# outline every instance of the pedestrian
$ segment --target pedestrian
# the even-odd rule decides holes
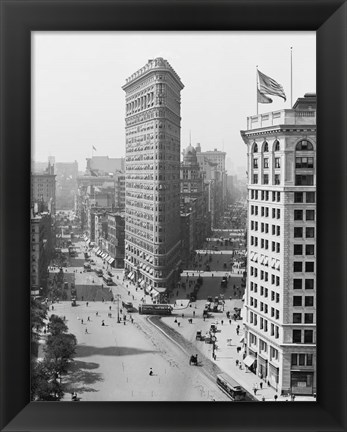
[[[102,320],[102,324],[100,325],[105,326],[104,320]]]
[[[109,307],[109,310],[111,310],[111,304]]]
[[[256,395],[257,389],[257,387],[255,383],[253,386],[254,395]]]
[[[239,330],[237,328],[236,332],[238,336],[239,334]]]
[[[88,334],[88,331],[86,327],[85,332],[85,334]]]
[[[98,312],[96,312],[96,316],[98,316]]]
[[[151,377],[153,375],[153,371],[151,367],[150,369],[149,374]]]
[[[260,384],[260,388],[262,391],[263,387],[263,383],[261,380]]]
[[[180,322],[176,323],[178,324],[178,327],[180,327]]]
[[[52,305],[51,309],[54,310],[54,306]]]
[[[81,319],[81,324],[83,324],[83,319]]]
[[[88,315],[87,320],[89,323],[90,321],[90,317]]]
[[[277,401],[278,397],[278,396],[276,393],[274,396],[274,400]]]
[[[221,325],[223,325],[224,321],[222,319],[221,321]]]
[[[231,324],[231,319],[229,319],[229,324]]]
[[[195,311],[193,311],[193,317],[195,317]]]

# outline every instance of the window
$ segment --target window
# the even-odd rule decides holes
[[[280,158],[278,157],[276,158],[275,159],[275,168],[280,168]]]
[[[258,182],[258,174],[253,174],[253,184],[257,184]]]
[[[294,245],[294,255],[302,255],[303,251],[303,246],[301,245]]]
[[[274,184],[276,185],[280,185],[280,174],[275,174],[274,179]]]
[[[305,296],[305,306],[309,307],[313,307],[314,303],[314,297],[312,296]]]
[[[276,252],[279,253],[280,253],[280,243],[276,243]]]
[[[269,159],[268,158],[264,158],[263,163],[263,167],[265,168],[269,168]]]
[[[305,282],[305,289],[313,289],[314,287],[314,280],[312,279],[306,279]]]
[[[279,151],[280,149],[280,144],[278,140],[275,140],[274,143],[274,151]]]
[[[296,163],[295,167],[298,168],[304,168],[306,169],[313,168],[313,157],[296,157]]]
[[[293,296],[293,306],[302,306],[302,296]]]
[[[313,147],[312,143],[306,140],[301,140],[296,146],[296,151],[313,151]]]
[[[293,279],[293,289],[302,289],[302,279]]]
[[[277,202],[280,202],[281,193],[279,192],[275,193],[277,194]]]
[[[304,330],[304,343],[313,343],[313,330]]]
[[[294,210],[294,220],[303,220],[303,210]]]
[[[315,192],[306,192],[306,203],[315,203]]]
[[[303,236],[303,228],[301,227],[294,227],[294,238],[302,238]]]
[[[306,245],[305,248],[305,254],[308,255],[314,255],[314,245]]]
[[[258,151],[258,146],[255,142],[254,144],[253,153],[257,153]]]
[[[306,230],[306,238],[314,238],[314,231],[315,231],[314,227],[307,227]]]
[[[293,330],[292,335],[293,343],[301,343],[301,330]]]
[[[280,209],[277,209],[277,219],[280,219],[280,213],[281,213]]]
[[[294,202],[297,203],[303,203],[303,194],[304,196],[303,192],[294,192]]]
[[[306,210],[306,219],[307,221],[311,221],[315,220],[315,211],[313,210]]]
[[[280,226],[277,226],[277,236],[280,236]]]
[[[258,159],[254,159],[253,162],[253,168],[258,168]]]
[[[313,322],[313,313],[305,313],[304,316],[304,322],[307,324],[312,324]]]
[[[313,355],[311,354],[306,354],[306,365],[308,366],[312,366],[313,362]]]
[[[278,360],[278,350],[272,347],[270,347],[270,356],[271,360]]]
[[[302,262],[294,262],[293,264],[294,272],[302,272]]]
[[[314,272],[314,262],[306,262],[305,265],[305,272]]]
[[[265,140],[264,145],[264,150],[262,151],[267,152],[269,151],[268,148],[268,144]]]
[[[296,175],[295,178],[295,184],[298,185],[313,185],[313,175]]]
[[[297,366],[298,359],[297,354],[292,353],[291,356],[291,365],[293,366]]]
[[[293,313],[293,323],[301,323],[302,321],[302,314],[300,313]]]
[[[264,174],[263,177],[263,184],[269,184],[269,176],[268,174]]]

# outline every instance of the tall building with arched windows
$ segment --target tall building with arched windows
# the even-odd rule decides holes
[[[166,59],[157,58],[149,61],[146,65],[129,77],[122,88],[126,94],[126,144],[125,177],[125,266],[127,277],[142,287],[155,298],[172,288],[178,280],[180,260],[180,93],[184,86],[179,77]]]
[[[311,395],[316,393],[316,195],[316,94],[307,94],[295,102],[293,108],[252,116],[247,119],[247,130],[241,131],[241,135],[247,146],[248,164],[248,246],[247,287],[245,295],[244,326],[245,363],[253,372],[260,376],[280,393],[287,393]]]

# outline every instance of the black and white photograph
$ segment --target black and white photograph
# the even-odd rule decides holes
[[[31,185],[30,218],[31,393],[31,401],[90,402],[317,402],[317,306],[316,296],[317,248],[317,161],[316,32],[312,31],[143,31],[75,32],[33,31],[31,35]]]

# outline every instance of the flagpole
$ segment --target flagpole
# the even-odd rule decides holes
[[[291,89],[291,96],[290,100],[291,104],[290,108],[292,108],[293,104],[292,100],[293,86],[293,76],[292,59],[292,47],[290,47],[291,51],[290,62],[290,67],[291,71],[290,73]]]
[[[258,65],[256,65],[256,93],[257,107],[256,112],[258,116]]]

